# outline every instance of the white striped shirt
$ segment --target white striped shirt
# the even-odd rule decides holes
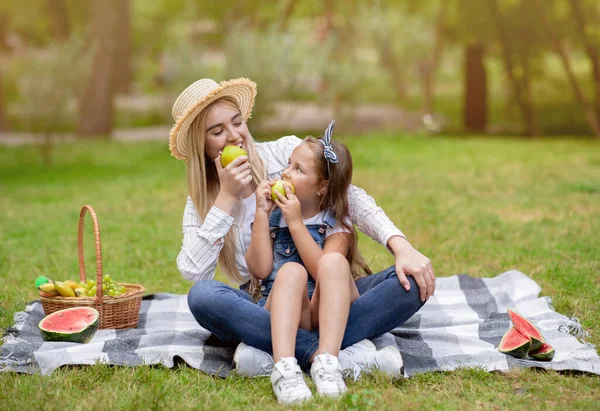
[[[177,259],[177,266],[183,277],[194,282],[214,278],[218,257],[223,246],[223,239],[233,224],[238,230],[245,217],[253,219],[254,216],[244,216],[246,210],[241,201],[234,206],[232,217],[213,205],[209,211],[204,222],[199,216],[195,209],[191,199],[188,195],[183,217],[183,243]],[[365,234],[376,241],[385,245],[392,236],[398,235],[404,237],[403,233],[395,226],[385,213],[365,191],[358,187],[351,185],[349,191],[349,212],[352,222]],[[282,173],[287,166],[287,162],[294,148],[303,141],[295,136],[286,136],[275,141],[256,143],[257,152],[264,162],[267,170],[267,178],[271,180],[280,178]],[[250,279],[245,257],[249,244],[245,243],[241,236],[237,236],[236,263],[244,282]]]

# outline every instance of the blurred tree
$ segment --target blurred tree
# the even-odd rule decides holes
[[[582,0],[570,0],[573,16],[576,22],[576,25],[580,39],[584,45],[587,54],[592,68],[591,72],[594,88],[595,113],[598,122],[600,122],[600,69],[599,50],[600,36],[596,35],[596,42],[590,34],[594,27],[598,30],[600,26],[600,20],[592,8],[587,8]]]
[[[519,30],[521,37],[521,43],[517,43],[518,55],[521,67],[521,81],[523,85],[522,89],[523,93],[522,99],[526,108],[526,136],[537,136],[541,134],[535,106],[532,88],[531,63],[534,45],[532,40],[535,15],[534,4],[529,0],[520,0],[520,25]]]
[[[0,131],[4,131],[8,129],[8,126],[6,121],[6,117],[4,113],[5,112],[5,108],[3,95],[2,78],[2,69],[0,66]]]
[[[423,106],[422,110],[424,114],[432,114],[434,110],[434,81],[437,70],[441,60],[444,46],[444,42],[447,35],[447,24],[449,0],[440,0],[438,14],[436,22],[434,43],[430,59],[426,59],[425,64],[422,65],[423,75]]]
[[[50,31],[55,40],[62,41],[69,37],[71,30],[71,23],[69,17],[66,0],[46,0],[46,9],[48,14]]]
[[[118,13],[123,11],[118,4],[121,0],[109,0],[99,1],[91,0],[92,29],[95,48],[95,55],[85,91],[81,96],[79,104],[79,116],[77,126],[77,131],[81,136],[90,137],[109,137],[113,127],[114,82],[116,67],[117,34],[119,33],[117,26],[120,20]]]
[[[285,0],[283,3],[283,9],[281,14],[280,27],[282,31],[286,31],[288,29],[288,25],[291,17],[297,4],[297,0]]]
[[[577,79],[574,73],[571,62],[562,44],[559,36],[555,33],[546,13],[546,7],[538,0],[532,0],[535,4],[538,10],[538,15],[541,23],[549,37],[553,47],[559,56],[561,60],[576,99],[585,114],[589,125],[593,133],[596,137],[600,137],[600,125],[593,108],[588,102],[582,91]]]
[[[8,17],[6,12],[0,11],[0,61],[8,50],[8,46],[6,38],[8,29]],[[5,102],[3,88],[3,83],[2,66],[0,63],[0,131],[8,130],[8,126],[5,113]]]
[[[531,136],[539,134],[530,89],[529,75],[523,75],[524,71],[529,66],[525,63],[519,71],[514,59],[516,54],[513,48],[514,45],[509,34],[509,30],[506,26],[506,19],[500,9],[498,4],[498,0],[488,0],[488,4],[498,35],[502,48],[503,61],[508,78],[513,90],[514,96],[519,106],[524,121],[526,125],[526,135]],[[520,54],[523,61],[527,61],[529,55]],[[522,40],[527,42],[527,36]],[[521,0],[522,3],[528,0]],[[521,36],[524,31],[520,31]]]
[[[39,145],[41,157],[45,165],[50,165],[53,147],[53,134],[58,130],[64,129],[65,125],[71,121],[69,114],[69,103],[73,100],[84,83],[88,72],[92,54],[83,37],[74,32],[67,40],[48,45],[42,53],[32,53],[27,56],[26,64],[18,80],[19,100],[19,111],[27,126],[27,131],[34,133],[40,133],[43,137],[43,144]]]
[[[465,98],[463,114],[464,118],[464,126],[467,130],[475,132],[485,132],[487,125],[487,75],[483,64],[485,52],[485,46],[481,43],[474,43],[466,46],[464,71],[465,81]]]
[[[116,16],[118,20],[116,24],[117,33],[115,33],[116,41],[114,61],[115,60],[114,86],[116,94],[126,94],[129,92],[133,74],[131,64],[132,58],[131,37],[131,4],[130,0],[121,0],[116,2]]]

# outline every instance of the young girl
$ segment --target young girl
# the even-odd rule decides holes
[[[311,398],[311,393],[304,380],[295,356],[296,335],[299,327],[308,330],[320,328],[319,346],[314,355],[310,372],[319,394],[336,397],[347,391],[337,356],[341,346],[351,303],[359,297],[354,278],[370,271],[357,250],[357,234],[349,220],[347,194],[352,176],[352,158],[345,144],[330,141],[335,122],[332,121],[321,140],[308,136],[292,153],[287,167],[281,177],[295,187],[295,195],[286,184],[286,197],[277,192],[276,209],[271,198],[271,187],[274,182],[263,181],[256,191],[256,209],[250,245],[246,257],[250,274],[262,281],[260,305],[271,311],[271,330],[275,365],[271,377],[274,392],[280,403],[290,403]]]

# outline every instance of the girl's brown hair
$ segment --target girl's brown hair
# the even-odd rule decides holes
[[[334,215],[336,222],[351,233],[351,241],[347,257],[354,278],[372,273],[358,250],[358,237],[353,225],[349,221],[349,213],[348,192],[352,177],[352,158],[348,149],[343,143],[333,140],[331,142],[332,147],[338,159],[337,163],[328,162],[324,155],[324,148],[322,140],[310,136],[305,138],[303,144],[307,144],[313,153],[315,161],[315,168],[319,185],[324,181],[328,181],[328,189],[321,202],[319,210],[328,210]]]

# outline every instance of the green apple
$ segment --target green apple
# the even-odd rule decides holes
[[[288,198],[287,197],[285,189],[285,185],[291,186],[290,187],[291,191],[295,194],[295,187],[290,183],[286,181],[281,180],[277,180],[271,189],[271,197],[274,202],[278,199],[276,192],[277,191],[284,197]]]
[[[247,155],[247,152],[243,149],[237,146],[230,145],[225,147],[222,152],[221,157],[221,163],[223,167],[225,167],[238,157],[242,155]]]

